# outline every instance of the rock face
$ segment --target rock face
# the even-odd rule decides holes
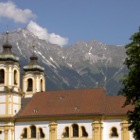
[[[63,48],[57,45],[39,39],[26,29],[19,29],[13,32],[10,32],[9,37],[9,41],[13,46],[12,50],[16,55],[20,57],[21,70],[22,72],[22,67],[28,63],[29,59],[33,52],[32,46],[34,42],[35,47],[34,51],[36,55],[37,55],[39,59],[39,63],[45,68],[47,81],[46,88],[48,90],[70,89],[79,88],[85,88],[104,87],[108,95],[116,95],[118,91],[121,87],[120,81],[123,75],[127,73],[127,71],[123,63],[126,56],[124,46],[110,46],[97,41],[87,41],[89,42],[80,41],[75,44],[71,46],[63,47]],[[2,46],[5,41],[5,35],[1,33],[0,38],[0,51],[2,51]]]

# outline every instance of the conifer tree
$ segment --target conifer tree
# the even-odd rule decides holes
[[[130,124],[129,129],[134,131],[134,137],[139,140],[140,140],[140,28],[139,31],[133,34],[131,38],[130,37],[131,42],[129,44],[125,46],[126,50],[127,57],[126,58],[124,63],[127,67],[128,69],[128,73],[124,78],[122,84],[123,82],[123,87],[120,91],[120,94],[126,97],[126,100],[124,106],[129,105],[133,105],[134,107],[133,111],[129,111],[128,114],[128,120]]]

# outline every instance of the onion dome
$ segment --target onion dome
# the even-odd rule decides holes
[[[39,65],[37,59],[38,61],[38,57],[34,54],[34,51],[33,54],[30,58],[30,63],[26,66],[23,67],[24,71],[38,71],[43,72],[44,70],[44,68],[43,67]],[[34,46],[33,47],[34,49]]]
[[[6,32],[6,41],[4,45],[3,43],[3,51],[4,52],[0,53],[0,61],[11,61],[18,62],[19,60],[20,59],[16,56],[15,55],[11,50],[12,49],[12,45],[10,43],[9,45],[8,38],[9,32]]]

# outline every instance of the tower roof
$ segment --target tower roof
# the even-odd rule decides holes
[[[8,38],[9,33],[7,30],[6,35],[6,41],[3,45],[3,50],[1,54],[0,52],[0,61],[11,61],[18,62],[19,60],[20,59],[16,56],[15,55],[11,50],[12,49],[12,45],[9,43]]]
[[[30,63],[27,65],[23,67],[24,71],[38,71],[43,72],[44,70],[44,68],[43,67],[39,65],[37,59],[38,61],[38,57],[34,54],[34,45],[33,48],[33,53],[31,57],[30,58]]]

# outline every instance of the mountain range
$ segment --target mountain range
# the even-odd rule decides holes
[[[18,29],[9,33],[9,43],[13,45],[12,51],[20,58],[21,72],[23,72],[22,67],[28,64],[31,56],[33,52],[38,56],[38,60],[40,64],[45,68],[46,78],[46,90],[50,90],[73,89],[103,87],[106,91],[108,95],[116,95],[120,89],[122,85],[120,81],[127,72],[127,70],[123,63],[126,57],[125,48],[124,46],[107,45],[98,41],[93,40],[89,41],[79,41],[72,45],[64,47],[62,47],[40,39],[27,30],[25,29]],[[0,35],[0,53],[2,50],[2,46],[5,42],[6,35],[4,33]],[[33,43],[35,47],[33,50]]]

